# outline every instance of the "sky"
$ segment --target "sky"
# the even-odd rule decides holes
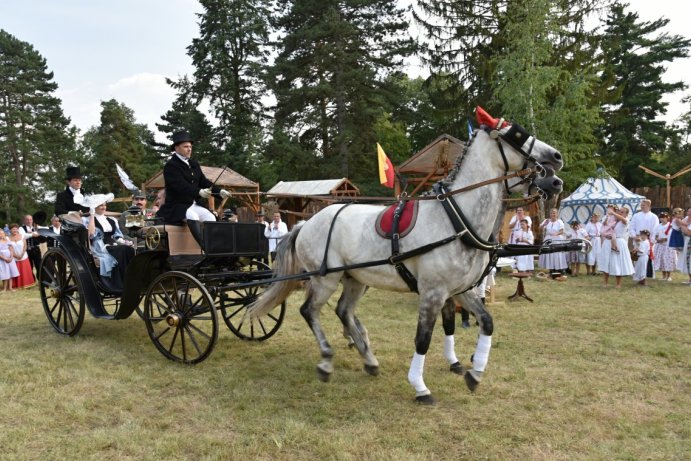
[[[82,133],[91,127],[99,124],[100,102],[114,98],[132,109],[138,122],[147,124],[161,142],[165,140],[156,130],[155,123],[160,121],[160,116],[170,109],[176,93],[164,82],[166,78],[177,79],[194,71],[186,49],[198,34],[198,15],[203,10],[196,0],[0,0],[0,27],[21,40],[30,43],[44,57],[58,87],[56,94],[61,100],[64,112]],[[653,20],[663,16],[671,20],[665,31],[691,38],[691,33],[686,27],[691,16],[691,0],[629,0],[632,9],[638,12],[642,20]],[[684,81],[691,86],[691,58],[670,63],[664,78],[668,81]],[[691,90],[666,98],[669,103],[667,120],[671,122],[689,109],[681,103],[681,98]],[[416,74],[421,71],[413,65],[408,73]]]

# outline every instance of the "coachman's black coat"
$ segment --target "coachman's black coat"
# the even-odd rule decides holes
[[[212,182],[203,174],[200,164],[194,159],[189,158],[189,166],[174,154],[168,161],[164,167],[163,173],[164,177],[166,195],[165,202],[157,212],[157,216],[162,217],[167,224],[182,224],[186,216],[186,210],[191,206],[194,201],[199,199],[199,190],[211,187],[214,194],[218,194],[220,188],[216,187],[212,187]]]

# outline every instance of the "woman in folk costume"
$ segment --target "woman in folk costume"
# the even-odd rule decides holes
[[[684,274],[688,275],[688,280],[682,283],[687,285],[691,285],[691,206],[686,211],[686,216],[682,221],[681,219],[680,231],[683,235],[684,243],[682,252],[678,260],[677,268]]]
[[[627,207],[623,207],[617,211],[613,211],[612,215],[618,221],[614,227],[614,236],[610,238],[605,238],[601,248],[600,257],[597,263],[597,267],[598,271],[602,272],[604,277],[604,286],[608,286],[609,276],[614,275],[616,279],[616,287],[621,289],[621,280],[623,276],[628,276],[634,274],[634,269],[630,254],[626,249],[628,248],[628,219],[629,211]],[[612,245],[615,240],[617,246],[622,251],[613,251]]]
[[[13,256],[13,251],[10,246],[10,242],[5,233],[4,229],[0,229],[0,280],[2,283],[1,291],[13,291],[11,279],[19,276],[19,272],[17,268],[15,260]]]
[[[27,251],[27,243],[19,231],[19,225],[13,222],[10,226],[10,232],[9,243],[13,251],[13,255],[19,274],[18,276],[12,279],[12,288],[28,288],[34,286],[36,282],[34,276],[28,256]]]
[[[534,242],[534,236],[529,226],[528,220],[524,218],[520,220],[521,229],[514,233],[515,240],[515,244],[522,245],[532,245]],[[531,272],[534,270],[534,255],[524,255],[516,257],[516,264],[517,270],[522,272],[526,271]]]
[[[650,231],[643,229],[638,236],[639,242],[635,250],[638,257],[637,258],[634,268],[633,280],[637,282],[639,286],[646,286],[646,280],[647,268],[651,247],[649,237]]]
[[[666,212],[662,212],[659,217],[660,222],[651,236],[650,241],[653,246],[653,253],[654,255],[653,266],[656,271],[662,272],[662,280],[667,281],[671,281],[671,272],[676,270],[678,255],[676,249],[670,247],[670,237],[672,229],[672,224],[669,220],[669,216]]]
[[[586,260],[585,260],[587,275],[596,275],[596,269],[597,259],[601,250],[601,236],[602,224],[600,221],[600,214],[596,211],[591,217],[590,221],[586,225],[584,229],[588,237],[589,242],[592,244],[592,248],[590,252],[586,254]]]
[[[580,265],[586,262],[586,255],[580,251],[572,251],[568,253],[567,259],[571,269],[571,274],[578,277],[580,270]],[[570,223],[571,230],[566,233],[568,239],[574,240],[579,239],[584,240],[588,240],[588,235],[582,225],[577,221],[575,220]]]
[[[550,211],[550,217],[544,220],[540,225],[543,237],[542,241],[550,240],[554,242],[564,240],[565,226],[562,220],[558,218],[558,210],[555,208]],[[554,272],[564,272],[568,267],[566,255],[563,251],[549,254],[543,254],[539,256],[539,266]]]
[[[684,210],[680,208],[676,208],[672,211],[672,215],[670,219],[671,229],[670,234],[669,232],[668,247],[680,252],[682,251],[684,242],[683,235],[680,229],[682,225],[682,221],[684,217]]]
[[[509,239],[509,243],[512,244],[518,243],[516,235],[522,230],[521,222],[523,219],[527,220],[528,228],[531,228],[532,224],[532,220],[529,216],[525,215],[524,211],[522,207],[516,208],[516,213],[511,219],[509,223],[509,227],[511,231]]]

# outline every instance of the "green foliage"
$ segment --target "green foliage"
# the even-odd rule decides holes
[[[321,178],[347,176],[356,181],[371,179],[376,137],[374,126],[378,118],[393,107],[398,96],[385,77],[401,67],[402,58],[412,53],[413,43],[402,36],[409,27],[395,1],[346,1],[298,0],[278,2],[280,10],[275,25],[282,35],[277,42],[277,57],[268,77],[277,100],[275,115],[274,138],[267,150],[266,156],[283,178],[286,174],[299,173],[306,179],[317,173]]]
[[[100,125],[92,128],[84,135],[82,143],[87,154],[86,160],[83,166],[84,180],[84,189],[90,193],[106,193],[111,192],[118,196],[124,196],[128,195],[118,176],[115,165],[119,164],[127,173],[135,185],[139,186],[147,179],[163,167],[160,156],[156,150],[153,134],[144,125],[136,123],[133,111],[123,104],[112,99],[101,103],[102,107]]]
[[[58,86],[53,81],[53,73],[48,71],[45,59],[29,44],[18,39],[4,30],[0,30],[0,150],[3,154],[0,159],[0,215],[4,214],[6,220],[16,219],[27,212],[34,212],[42,203],[45,196],[63,186],[64,168],[75,156],[76,129],[69,127],[69,119],[65,117],[60,106],[61,102],[54,94]]]
[[[650,22],[639,20],[638,14],[626,11],[626,5],[615,3],[610,10],[603,35],[602,50],[605,66],[601,77],[602,117],[605,122],[599,135],[601,157],[608,167],[628,188],[650,183],[650,178],[641,175],[638,164],[650,165],[652,156],[657,152],[665,151],[669,145],[675,144],[676,130],[657,118],[667,112],[663,96],[687,88],[684,82],[663,82],[662,77],[666,63],[676,59],[688,57],[691,41],[680,36],[671,36],[660,31],[670,20],[660,19]]]

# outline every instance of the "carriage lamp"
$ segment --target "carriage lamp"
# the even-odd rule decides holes
[[[125,221],[125,227],[129,229],[134,228],[133,230],[136,230],[136,228],[140,228],[145,226],[145,220],[140,208],[134,205],[127,209],[128,214]]]

